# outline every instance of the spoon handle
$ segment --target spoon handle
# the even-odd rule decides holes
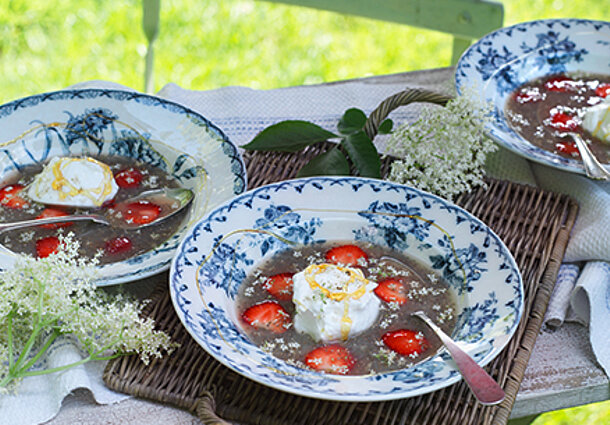
[[[465,381],[479,402],[485,405],[492,405],[500,403],[505,397],[505,393],[498,383],[464,351],[444,332],[424,314],[420,312],[413,313],[425,322],[437,335],[446,347],[457,366]]]
[[[0,233],[5,231],[34,226],[48,224],[53,224],[74,221],[91,221],[102,224],[108,225],[109,223],[106,219],[98,215],[82,214],[83,215],[78,215],[55,217],[51,217],[36,219],[30,219],[21,221],[4,223],[0,223]]]

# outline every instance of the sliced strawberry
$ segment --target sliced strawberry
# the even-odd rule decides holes
[[[293,279],[292,281],[293,273],[281,273],[272,276],[268,278],[263,284],[263,288],[265,289],[278,300],[283,300],[287,301],[292,299],[293,291]]]
[[[40,215],[37,216],[36,219],[46,218],[53,217],[59,217],[70,216],[66,211],[56,208],[48,207],[43,210]],[[60,228],[64,227],[68,227],[72,225],[72,222],[60,222],[62,223],[40,225],[40,227],[50,229]]]
[[[572,79],[564,76],[554,76],[547,80],[544,85],[548,91],[563,92],[571,91],[576,88],[575,83]]]
[[[242,315],[242,319],[251,326],[257,329],[262,329],[271,331],[275,333],[283,333],[291,326],[292,322],[290,316],[282,306],[276,302],[272,301],[266,301],[249,307]]]
[[[556,130],[563,132],[574,131],[578,129],[579,125],[578,121],[572,116],[563,112],[555,111],[551,111],[551,115],[549,125]]]
[[[60,242],[58,238],[54,236],[50,236],[37,240],[35,245],[38,258],[43,258],[57,252]]]
[[[161,207],[158,205],[146,200],[138,201],[123,205],[119,208],[125,221],[130,224],[147,224],[155,220],[161,214]]]
[[[515,101],[521,104],[530,103],[534,103],[543,100],[545,96],[541,93],[537,87],[529,87],[523,89],[515,94],[514,97]]]
[[[596,95],[604,98],[610,96],[610,83],[603,83],[605,84],[600,84],[595,90]]]
[[[121,237],[117,237],[107,241],[104,246],[104,249],[107,254],[112,255],[121,253],[129,251],[132,247],[132,243],[130,239],[126,237],[122,236]]]
[[[407,289],[406,285],[399,280],[393,277],[384,280],[378,283],[378,286],[374,290],[375,294],[381,299],[386,302],[395,302],[399,304],[404,304],[407,300]]]
[[[20,184],[11,184],[5,186],[0,189],[0,205],[8,208],[15,209],[20,209],[25,208],[30,205],[24,198],[19,195],[24,188],[24,186]]]
[[[355,363],[355,359],[345,347],[335,344],[316,348],[308,353],[305,357],[305,364],[314,370],[334,374],[339,374],[344,375],[350,372]]]
[[[366,265],[369,256],[359,247],[355,245],[343,245],[341,246],[334,247],[327,251],[325,257],[327,261],[345,266],[362,266]]]
[[[579,157],[581,155],[580,154],[575,142],[571,141],[560,141],[555,144],[555,148],[558,152],[575,157]]]
[[[138,169],[134,168],[130,168],[119,171],[114,177],[116,182],[119,187],[124,188],[137,188],[143,180],[143,175]]]
[[[409,356],[416,356],[422,353],[426,349],[429,344],[425,337],[420,333],[412,330],[404,329],[392,331],[386,333],[381,337],[385,345],[392,350],[402,355]]]

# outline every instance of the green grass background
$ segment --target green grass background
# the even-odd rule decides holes
[[[155,47],[155,71],[156,91],[169,81],[186,88],[202,90],[231,85],[240,85],[265,89],[447,66],[451,55],[451,36],[441,33],[303,8],[251,0],[162,0],[160,35]],[[97,79],[110,80],[138,89],[143,89],[144,59],[146,41],[141,28],[141,3],[137,0],[0,0],[0,103],[32,94],[59,89],[78,82]],[[610,0],[504,0],[506,25],[534,19],[568,17],[610,20]],[[541,415],[534,425],[610,424],[610,401]]]

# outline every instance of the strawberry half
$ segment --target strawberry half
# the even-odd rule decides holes
[[[535,88],[525,88],[515,94],[514,97],[515,101],[520,104],[530,103],[534,103],[543,100],[545,96],[544,94],[540,92],[538,88],[534,87]]]
[[[555,144],[555,148],[558,152],[575,157],[579,157],[580,153],[577,147],[575,142],[571,141],[560,141]]]
[[[402,355],[415,357],[423,352],[429,345],[427,340],[421,333],[406,329],[400,329],[402,330],[391,331],[386,333],[381,337],[385,345],[392,350]]]
[[[392,277],[393,278],[388,278],[378,283],[378,286],[374,290],[375,294],[384,301],[389,303],[394,302],[401,304],[405,303],[407,300],[407,289],[406,285],[399,280]]]
[[[119,171],[114,177],[114,178],[118,186],[122,188],[137,188],[143,180],[143,176],[141,172],[137,169],[133,168],[129,168]]]
[[[293,279],[292,281],[293,273],[281,273],[272,276],[268,278],[263,284],[263,288],[267,290],[274,297],[279,300],[287,301],[292,299],[293,291]]]
[[[107,241],[104,245],[104,249],[106,253],[112,255],[122,253],[128,251],[132,248],[132,243],[130,239],[126,237],[122,236],[123,237],[117,237]]]
[[[30,205],[24,198],[19,195],[24,188],[24,186],[20,184],[11,184],[5,186],[0,189],[0,205],[8,208],[15,209],[21,209]]]
[[[242,315],[242,319],[248,324],[256,329],[268,330],[274,333],[283,333],[291,326],[292,322],[290,316],[281,305],[274,301],[266,301],[249,307]]]
[[[575,90],[576,86],[574,81],[564,76],[555,76],[547,80],[544,85],[548,91],[561,92],[565,92]]]
[[[37,216],[36,219],[46,218],[53,217],[60,217],[69,216],[68,213],[60,209],[48,207],[43,210],[40,215]],[[61,222],[63,223],[50,224],[46,224],[40,225],[40,227],[49,229],[53,229],[72,226],[73,222]]]
[[[161,213],[161,207],[158,205],[146,200],[139,200],[141,201],[132,202],[117,208],[122,212],[123,218],[127,223],[140,225],[150,223],[156,219]]]
[[[579,124],[574,117],[570,115],[563,112],[552,111],[549,125],[556,130],[563,132],[573,131],[578,130]]]
[[[47,257],[52,254],[57,252],[59,247],[60,241],[56,236],[50,236],[37,240],[35,246],[37,255],[39,258],[43,258]]]
[[[365,266],[369,256],[359,247],[355,245],[349,245],[349,244],[331,248],[325,255],[326,261],[345,266]]]
[[[351,353],[344,347],[336,344],[316,348],[308,353],[305,357],[305,364],[313,370],[334,374],[339,374],[344,375],[350,372],[355,363],[355,360]]]
[[[603,83],[605,84],[600,84],[595,90],[596,95],[604,98],[610,96],[610,83]]]

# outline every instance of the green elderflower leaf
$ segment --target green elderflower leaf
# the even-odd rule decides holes
[[[359,131],[363,128],[366,122],[367,118],[365,114],[362,110],[355,108],[351,108],[346,110],[344,114],[338,123],[337,128],[339,132],[343,135],[349,135]]]
[[[278,151],[285,152],[296,152],[316,143],[339,137],[333,133],[328,131],[317,125],[306,121],[296,120],[290,120],[277,123],[266,128],[253,138],[250,143],[240,146],[246,150]]]
[[[386,119],[379,125],[378,132],[380,134],[388,134],[392,131],[393,125],[393,121],[390,119]]]
[[[323,175],[349,175],[350,171],[349,164],[344,154],[336,147],[313,158],[299,170],[296,177],[305,177]]]
[[[381,164],[379,156],[374,145],[367,135],[361,130],[357,132],[349,135],[340,143],[347,152],[351,160],[355,165],[361,176],[366,177],[381,178]]]

